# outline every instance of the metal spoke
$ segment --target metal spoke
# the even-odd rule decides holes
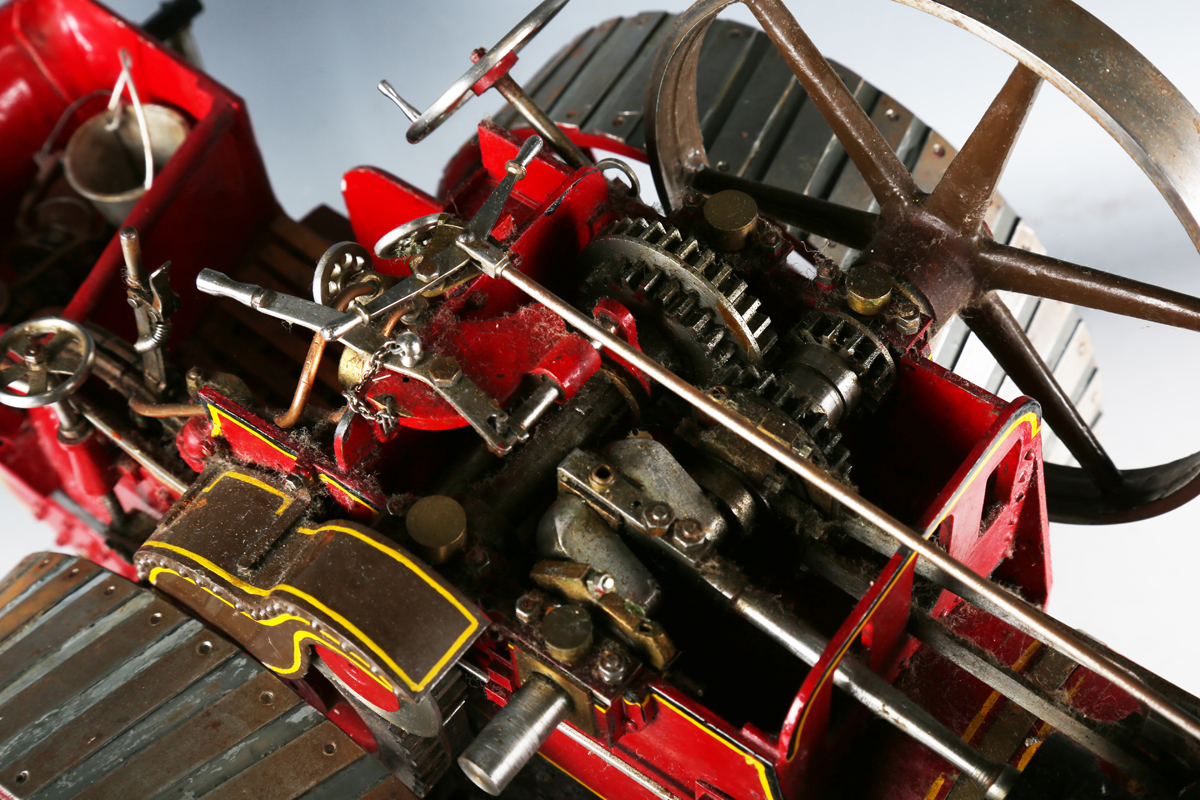
[[[809,101],[817,108],[865,180],[884,212],[902,209],[916,201],[919,195],[917,187],[907,169],[830,64],[804,32],[794,17],[780,0],[744,0],[764,29],[807,93]]]
[[[985,242],[978,252],[977,268],[980,279],[988,290],[1006,290],[1035,295],[1122,315],[1200,332],[1200,299],[1192,296],[1028,251],[992,242]]]
[[[761,213],[778,221],[793,225],[805,231],[858,250],[866,248],[872,238],[879,219],[878,215],[755,181],[705,168],[695,175],[692,185],[699,191],[710,194],[727,189],[736,189],[753,196]]]
[[[1045,364],[1017,321],[995,294],[989,293],[980,298],[976,305],[963,315],[968,325],[1022,391],[1037,400],[1042,406],[1044,417],[1068,449],[1101,489],[1110,493],[1124,494],[1127,488],[1122,475],[1054,377],[1052,370]]]
[[[9,365],[0,368],[0,387],[7,386],[18,380],[23,380],[27,371],[23,366]]]
[[[963,147],[954,158],[931,195],[923,202],[926,209],[963,234],[973,234],[982,230],[985,216],[993,195],[1041,85],[1041,78],[1026,66],[1018,64]]]

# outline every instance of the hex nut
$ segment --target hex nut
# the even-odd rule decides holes
[[[449,386],[454,384],[462,377],[462,372],[457,360],[452,357],[438,357],[431,361],[428,368],[428,372],[431,379],[436,386]]]
[[[706,540],[706,533],[703,527],[696,520],[688,518],[677,521],[673,528],[673,534],[677,542],[686,549],[693,549],[703,544]]]
[[[643,520],[650,532],[656,536],[666,533],[675,519],[674,511],[668,503],[657,501],[646,506],[643,513]]]
[[[517,618],[523,623],[529,624],[538,617],[541,611],[542,605],[542,598],[539,592],[528,592],[517,599],[515,606],[515,613]]]
[[[597,664],[597,671],[604,682],[610,686],[618,684],[626,675],[628,671],[628,661],[620,651],[611,648],[602,654]]]

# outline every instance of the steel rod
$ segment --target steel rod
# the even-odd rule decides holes
[[[1093,649],[1076,631],[977,574],[883,510],[880,509],[725,406],[635,348],[602,328],[581,312],[505,261],[490,266],[498,277],[503,277],[530,297],[556,312],[567,322],[618,355],[689,404],[725,426],[753,446],[938,567],[944,576],[947,588],[972,603],[985,607],[1022,631],[1051,646],[1097,673],[1194,738],[1200,740],[1200,721]],[[471,244],[464,246],[474,257],[487,259],[487,254]]]
[[[858,660],[847,657],[839,662],[833,677],[834,684],[876,715],[893,725],[940,756],[984,788],[988,800],[999,800],[1007,795],[1019,774],[1009,766],[992,761],[949,729],[925,709]],[[810,666],[816,665],[829,642],[806,623],[783,608],[773,596],[756,589],[749,589],[734,600],[734,610]]]
[[[512,78],[506,74],[495,82],[493,86],[555,150],[570,166],[576,169],[593,166],[592,162],[584,153]]]

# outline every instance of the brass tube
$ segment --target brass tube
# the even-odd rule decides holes
[[[289,429],[297,423],[308,402],[327,342],[318,333],[313,336],[295,391],[291,405],[288,411],[275,417],[274,422],[280,428]],[[375,292],[378,287],[369,283],[356,283],[343,290],[334,298],[332,306],[339,311],[345,311],[352,300]]]
[[[134,398],[129,399],[129,409],[140,416],[155,418],[202,416],[206,413],[205,406],[198,404],[158,404],[150,403]]]

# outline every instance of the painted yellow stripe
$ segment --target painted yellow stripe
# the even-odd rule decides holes
[[[373,513],[380,513],[381,509],[364,499],[344,484],[338,481],[332,477],[322,472],[317,473],[319,480],[334,487],[365,507]]]
[[[924,800],[934,800],[944,784],[945,780],[944,776],[939,776],[932,785],[925,796]]]
[[[231,478],[254,486],[276,496],[280,497],[283,501],[275,513],[277,516],[282,514],[292,502],[292,498],[280,490],[252,476],[230,470],[223,473],[207,485],[201,492],[206,493],[213,489],[223,478]]]
[[[265,597],[276,591],[286,592],[302,599],[324,612],[352,633],[387,664],[414,691],[421,691],[478,627],[479,621],[443,587],[421,570],[411,561],[398,552],[392,551],[357,531],[339,526],[324,526],[317,529],[297,529],[303,533],[311,535],[329,530],[348,534],[368,544],[406,567],[417,575],[451,603],[470,622],[452,646],[418,682],[410,678],[388,654],[349,620],[314,597],[301,590],[286,584],[277,584],[269,589],[256,587],[227,572],[208,559],[174,544],[151,540],[147,541],[144,546],[165,549],[185,556],[215,573],[231,584],[253,595]]]
[[[293,461],[297,460],[297,455],[284,449],[278,444],[236,417],[213,404],[209,404],[208,408],[213,421],[213,426],[210,435],[214,439],[222,436],[222,418],[226,419],[237,427],[250,433],[282,454]]]
[[[756,754],[743,745],[731,740],[700,720],[696,719],[694,715],[664,695],[658,692],[654,692],[655,697],[672,708],[682,717],[699,729],[720,742],[731,750],[744,758],[746,763],[756,769],[763,791],[763,796],[769,800],[776,797],[767,772],[767,764]]]
[[[608,800],[604,796],[599,793],[596,789],[589,785],[543,753],[539,749],[538,754],[553,766],[562,772],[602,800]]]
[[[961,737],[964,742],[970,742],[996,703],[1003,696],[997,691],[993,691],[988,697],[977,714]],[[1019,673],[1033,656],[1041,647],[1041,642],[1033,641],[1011,666],[1012,671]]]
[[[837,667],[874,613],[894,587],[911,562],[916,560],[918,554],[912,553],[894,574],[891,580],[842,646],[821,677],[809,700],[817,696],[834,673]],[[1019,426],[1026,423],[1030,424],[1031,438],[1040,434],[1040,420],[1036,412],[1030,411],[1014,420],[978,463],[986,464]],[[970,485],[984,470],[978,469],[972,471],[957,491],[952,501],[926,530],[923,537],[929,539],[940,525],[951,513]],[[808,702],[801,713],[801,718],[794,732],[787,761],[794,760],[798,748],[801,734],[812,702]]]
[[[311,638],[332,649],[362,668],[367,675],[387,691],[392,692],[392,687],[387,681],[371,672],[369,664],[359,655],[345,651],[327,632],[319,632],[327,641],[323,640],[308,631],[300,630],[293,637],[293,660],[291,666],[279,666],[263,663],[271,670],[281,674],[292,674],[299,670],[302,659],[299,645],[304,638]],[[235,605],[206,587],[199,586],[195,581],[182,575],[177,571],[164,567],[157,567],[151,571],[149,578],[150,584],[156,584],[160,574],[165,572],[174,575],[193,584],[246,618],[258,624],[272,627],[290,621],[296,621],[310,628],[310,621],[296,615],[284,614],[265,620],[259,620],[238,609]]]

